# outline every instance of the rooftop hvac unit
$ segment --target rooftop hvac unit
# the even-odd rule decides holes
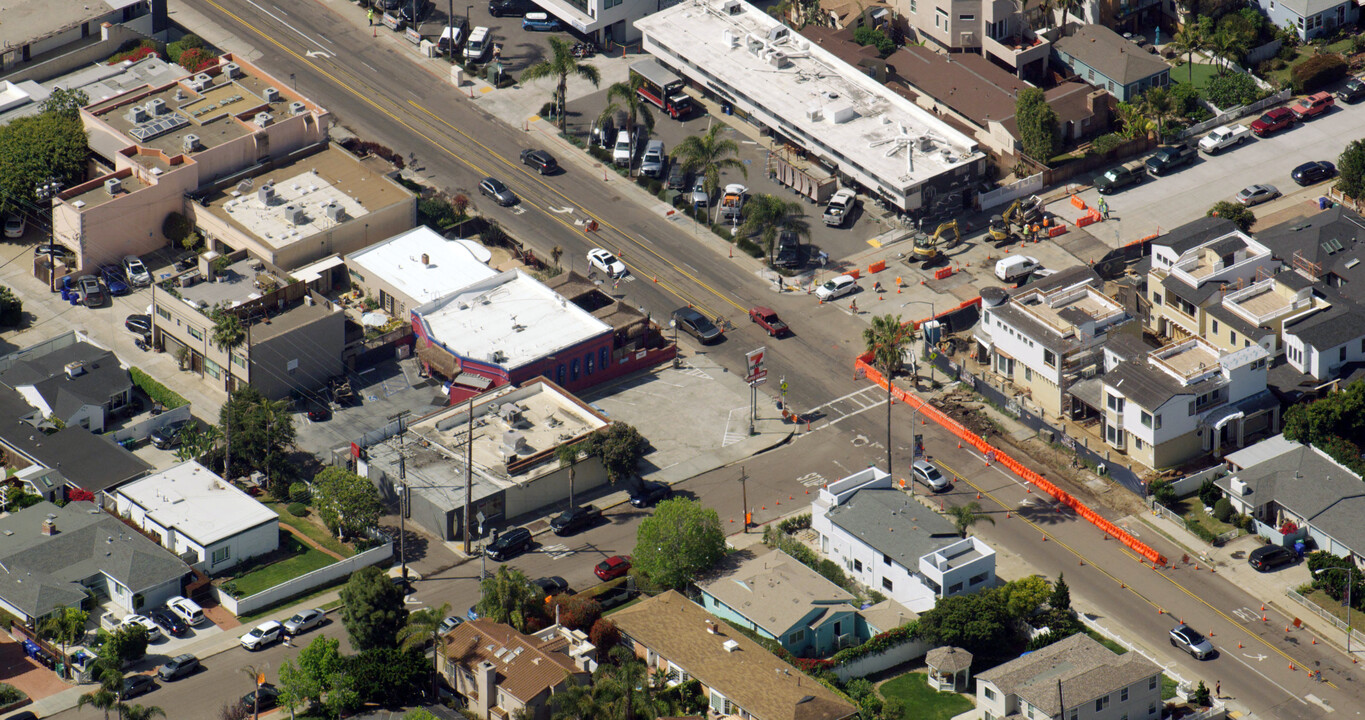
[[[120,179],[116,178],[109,178],[104,181],[104,187],[107,193],[111,196],[116,196],[122,189],[122,184]]]
[[[130,108],[125,116],[128,121],[133,124],[139,124],[148,120],[149,116],[147,110],[144,106],[138,105]]]
[[[809,121],[817,123],[823,121],[823,109],[818,105],[808,105],[806,111],[806,116]]]
[[[922,152],[927,152],[933,148],[933,140],[929,135],[918,136],[917,141],[918,150]]]
[[[169,112],[164,99],[156,98],[147,103],[146,108],[151,115],[160,115]]]
[[[739,41],[739,36],[733,29],[725,29],[722,33],[722,41],[725,47],[732,49],[737,48]]]
[[[270,205],[275,196],[273,185],[265,185],[258,189],[258,198],[262,203],[264,205]]]
[[[306,112],[306,104],[300,101],[295,101],[290,103],[289,108],[290,115],[299,115]]]
[[[287,205],[284,209],[284,216],[287,221],[294,225],[299,225],[304,224],[305,220],[304,210],[301,206],[293,205]]]
[[[858,114],[855,108],[852,104],[846,104],[832,108],[832,119],[834,123],[839,124],[848,122],[857,118]]]
[[[186,153],[190,153],[200,149],[200,138],[195,134],[188,134],[182,138],[182,150]]]
[[[210,86],[212,82],[212,77],[204,73],[200,73],[191,78],[191,88],[197,91],[202,91]]]
[[[280,98],[280,94],[278,89],[273,87],[268,87],[263,92],[263,96],[266,102],[277,102]]]
[[[522,419],[523,408],[519,405],[515,403],[508,403],[500,406],[498,412],[499,417],[505,422],[514,426],[520,423]]]
[[[737,0],[726,0],[722,5],[722,11],[724,14],[732,16],[743,14],[743,5]]]
[[[72,379],[83,375],[86,373],[84,361],[75,361],[65,365],[64,367],[66,375]]]
[[[272,119],[271,115],[266,112],[260,112],[254,116],[253,121],[258,127],[265,128],[271,123]]]
[[[783,51],[774,49],[768,55],[766,59],[769,65],[775,68],[783,68],[791,63],[787,56]]]
[[[503,433],[501,451],[504,456],[523,456],[532,454],[532,449],[527,444],[525,438],[521,432],[515,431],[508,431]]]
[[[230,79],[235,79],[243,76],[243,72],[241,68],[237,63],[229,62],[223,66],[223,74]]]
[[[333,202],[328,204],[325,208],[325,213],[328,218],[335,222],[340,222],[346,218],[346,211],[344,207],[337,203]]]

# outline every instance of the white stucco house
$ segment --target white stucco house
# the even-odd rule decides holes
[[[159,538],[162,546],[185,559],[191,565],[210,575],[222,572],[250,558],[277,550],[279,538],[279,519],[277,514],[197,462],[188,461],[122,487],[114,493],[116,512]]]
[[[995,584],[995,554],[992,548],[975,537],[961,538],[953,524],[894,485],[890,474],[871,466],[822,488],[812,507],[812,527],[819,535],[821,553],[843,566],[845,571],[869,588],[874,589],[917,613],[932,609],[937,599],[988,588]]]

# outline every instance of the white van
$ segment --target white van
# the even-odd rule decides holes
[[[470,34],[463,51],[464,57],[470,61],[481,61],[487,53],[491,44],[489,36],[490,32],[488,28],[483,26],[479,26],[474,28]]]
[[[463,38],[463,27],[458,27],[446,26],[438,40],[437,46],[440,52],[453,55],[455,50],[458,49]]]
[[[631,136],[629,132],[623,130],[618,132],[613,151],[613,162],[615,166],[629,168],[633,159]]]
[[[995,266],[995,276],[1003,282],[1013,282],[1027,276],[1040,267],[1039,261],[1032,257],[1020,255],[1014,255],[998,260]]]

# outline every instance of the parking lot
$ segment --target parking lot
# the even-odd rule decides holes
[[[579,40],[564,24],[564,30],[556,32],[541,32],[522,29],[522,18],[517,16],[494,17],[490,14],[487,1],[473,4],[455,2],[452,8],[448,3],[439,0],[418,27],[423,37],[434,41],[441,36],[444,27],[448,25],[448,13],[452,11],[457,19],[468,19],[464,29],[465,38],[474,27],[489,27],[492,42],[501,49],[499,57],[507,71],[517,73],[547,58],[550,54],[548,37],[557,36],[573,44]],[[381,32],[391,32],[388,28],[380,27]]]

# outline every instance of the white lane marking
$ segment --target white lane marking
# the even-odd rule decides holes
[[[312,37],[303,32],[260,5],[253,0],[247,0],[247,2],[289,29],[315,45],[324,52],[328,49],[322,45]]]
[[[1309,704],[1308,702],[1262,673],[1254,667],[1234,655],[1227,656],[1243,665],[1282,691],[1291,698],[1305,705]]]

